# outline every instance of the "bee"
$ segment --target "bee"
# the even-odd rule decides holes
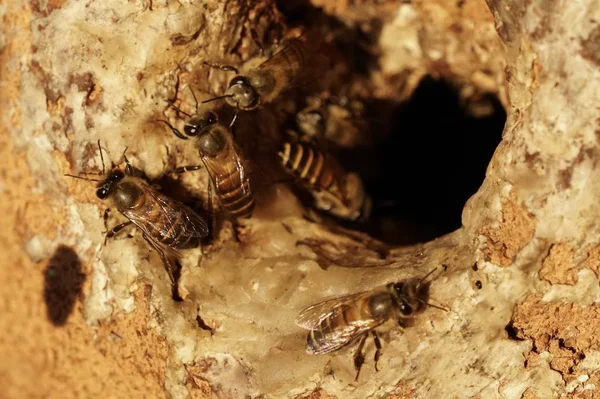
[[[230,128],[218,122],[218,115],[212,111],[198,111],[197,102],[195,115],[187,114],[177,108],[177,110],[189,117],[183,129],[185,135],[168,122],[163,120],[177,137],[186,140],[194,137],[196,148],[208,173],[222,207],[237,226],[239,219],[251,218],[255,205],[255,201],[251,187],[250,178],[241,156],[241,152],[235,143]],[[181,172],[200,169],[199,165],[175,169],[176,172]]]
[[[341,148],[351,148],[363,143],[366,129],[366,124],[363,115],[363,104],[357,100],[352,100],[345,96],[339,98],[324,95],[320,97],[307,97],[306,101],[307,105],[296,114],[296,124],[299,130],[308,141],[319,142],[332,143]]]
[[[213,98],[204,102],[207,102],[224,98],[227,103],[238,110],[249,111],[254,110],[262,104],[271,102],[283,91],[305,80],[306,76],[315,67],[307,68],[309,61],[315,57],[316,50],[310,46],[320,42],[314,38],[310,39],[314,34],[310,34],[303,34],[290,40],[285,47],[255,68],[249,70],[245,73],[240,73],[237,68],[227,65],[216,65],[205,63],[205,65],[227,71],[233,71],[236,75],[230,82],[226,91],[225,95]]]
[[[182,300],[178,293],[177,280],[180,269],[179,260],[181,256],[180,250],[194,248],[199,246],[203,238],[207,237],[209,230],[207,222],[189,207],[163,194],[145,180],[137,175],[123,153],[126,164],[125,172],[114,165],[106,174],[100,143],[98,141],[103,168],[102,173],[105,177],[101,180],[72,175],[66,176],[97,182],[96,196],[118,210],[128,221],[115,226],[106,232],[106,239],[110,238],[127,226],[133,224],[141,230],[144,238],[160,255],[172,283],[174,300]],[[106,228],[110,209],[108,207],[104,214],[104,222]]]
[[[377,364],[382,352],[382,348],[377,331],[382,332],[388,331],[398,325],[403,328],[410,326],[416,316],[424,312],[428,306],[444,309],[428,302],[430,285],[433,280],[425,281],[436,269],[434,269],[421,279],[415,278],[389,284],[377,289],[339,297],[322,301],[307,308],[300,312],[295,321],[297,325],[310,331],[306,341],[306,351],[310,354],[325,354],[337,351],[358,340],[358,345],[353,358],[357,382],[364,360],[363,347],[370,333],[373,337],[376,350],[374,359],[375,365],[375,370],[378,371]]]
[[[323,153],[311,144],[298,142],[285,142],[278,153],[283,167],[286,172],[298,179],[299,183],[312,194],[316,208],[329,213],[341,219],[353,221],[368,218],[371,206],[371,199],[366,193],[361,178],[355,173],[347,173],[330,153]]]

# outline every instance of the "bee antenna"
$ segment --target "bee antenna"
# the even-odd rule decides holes
[[[171,100],[167,99],[166,101],[168,102],[171,107],[172,107],[177,111],[191,118],[191,115],[185,112],[175,105]]]
[[[448,312],[448,309],[445,308],[431,303],[429,302],[423,302],[427,305],[434,308],[444,311],[444,312]]]
[[[64,176],[70,177],[83,180],[95,182],[99,182],[101,180],[96,179],[88,178],[80,176],[68,174],[64,174]]]
[[[233,97],[233,95],[229,94],[227,95],[219,96],[203,101],[202,100],[202,104],[214,101],[225,98]]]
[[[105,166],[104,159],[103,157],[101,144],[99,139],[98,138],[97,145],[98,143],[99,152],[101,159],[103,170],[102,168],[102,173],[105,174]]]
[[[424,276],[419,282],[417,286],[418,287],[431,275],[437,270],[437,267],[436,267],[433,269]],[[432,281],[434,280],[433,278]]]
[[[160,119],[159,121],[164,122],[178,138],[185,140],[188,140],[188,137],[184,136],[181,132],[167,121],[165,120]]]
[[[198,111],[199,103],[196,96],[194,91],[192,87],[190,86],[188,86],[192,94],[195,101],[195,113],[198,114]]]
[[[133,170],[131,165],[126,155],[127,149],[128,151],[128,146],[126,146],[123,152],[122,157],[124,161],[126,164],[126,170],[127,174],[131,175],[133,174]]]

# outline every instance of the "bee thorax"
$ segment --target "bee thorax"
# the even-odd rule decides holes
[[[212,129],[202,134],[198,137],[197,146],[199,153],[203,156],[207,156],[211,158],[215,157],[226,147],[227,141],[223,134],[218,130],[218,124]]]
[[[392,303],[390,295],[386,292],[382,292],[371,297],[368,304],[371,315],[375,318],[384,317],[388,316],[392,307]]]
[[[138,185],[133,182],[129,181],[125,181],[117,186],[112,197],[114,203],[117,209],[126,209],[131,208],[136,205],[139,198],[143,197],[143,191]]]

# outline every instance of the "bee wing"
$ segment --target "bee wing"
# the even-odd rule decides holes
[[[124,213],[133,223],[137,225],[150,240],[157,236],[171,232],[177,231],[179,235],[179,239],[183,241],[187,238],[203,238],[207,236],[209,232],[208,223],[189,207],[164,195],[147,184],[139,184],[143,188],[147,196],[147,201],[153,201],[155,206],[144,206],[145,211],[125,211]],[[159,206],[162,210],[160,217],[156,217],[156,214],[152,211]],[[185,228],[176,228],[176,224],[185,224]]]
[[[363,334],[380,325],[387,320],[383,317],[352,317],[348,321],[343,312],[350,311],[356,311],[356,303],[367,297],[373,295],[374,291],[367,291],[329,299],[322,301],[303,310],[296,318],[296,324],[311,331],[308,337],[306,349],[308,353],[315,354],[323,354],[335,351],[347,345]],[[326,328],[320,327],[324,320],[334,320],[341,317],[345,322],[333,326],[328,322]]]
[[[247,170],[242,160],[237,154],[237,152],[235,152],[235,158],[236,170],[239,175],[240,179],[241,182],[245,182],[248,181],[249,177],[247,174]],[[242,193],[247,194],[250,189],[250,185],[242,184]]]
[[[172,283],[176,283],[176,277],[175,277],[178,273],[181,266],[179,263],[179,258],[181,257],[181,253],[175,249],[161,244],[155,240],[144,234],[144,238],[157,252],[160,256],[167,271],[170,279]]]
[[[311,330],[317,327],[322,320],[334,314],[338,314],[341,310],[345,309],[345,306],[356,301],[361,297],[371,295],[373,291],[366,291],[327,299],[307,307],[298,314],[295,320],[296,324],[304,329]]]
[[[314,354],[324,354],[336,351],[351,343],[352,341],[385,322],[385,319],[381,319],[369,318],[371,319],[355,320],[342,326],[337,327],[326,331],[318,340],[312,340],[307,346],[307,352]]]
[[[260,64],[258,68],[268,68],[282,66],[288,66],[294,68],[300,67],[303,60],[304,59],[293,56],[291,54],[299,49],[305,49],[307,45],[306,41],[307,37],[307,33],[306,31],[297,37],[291,39],[278,51],[269,58]]]
[[[323,39],[316,30],[304,32],[299,36],[288,41],[286,45],[263,63],[259,65],[258,69],[272,69],[283,68],[290,71],[290,76],[294,76],[293,81],[287,83],[286,90],[299,88],[310,84],[319,79],[329,64],[329,59],[319,53]]]
[[[169,223],[171,226],[178,221],[175,219],[180,216],[183,219],[178,222],[186,222],[186,228],[183,237],[196,237],[203,238],[207,236],[209,232],[209,228],[207,222],[189,207],[158,192],[153,190],[152,195],[157,200],[164,211],[173,217],[169,218]]]
[[[181,265],[179,261],[181,255],[179,251],[170,247],[161,244],[152,239],[145,234],[144,235],[144,239],[155,249],[162,259],[164,267],[168,274],[172,287],[173,299],[180,299],[178,284],[181,272]]]

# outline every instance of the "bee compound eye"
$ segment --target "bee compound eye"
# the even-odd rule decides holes
[[[398,283],[394,285],[394,289],[397,294],[402,294],[404,290],[404,284],[402,283]]]
[[[413,311],[412,307],[408,304],[404,302],[400,305],[400,309],[403,315],[407,316],[411,315]]]
[[[107,197],[108,191],[106,188],[101,188],[97,190],[96,195],[101,199],[105,199]]]
[[[207,119],[207,123],[209,124],[213,124],[217,123],[217,117],[215,113],[211,112],[208,115]]]
[[[196,127],[191,125],[188,125],[184,127],[184,132],[189,136],[195,136],[197,131]]]

